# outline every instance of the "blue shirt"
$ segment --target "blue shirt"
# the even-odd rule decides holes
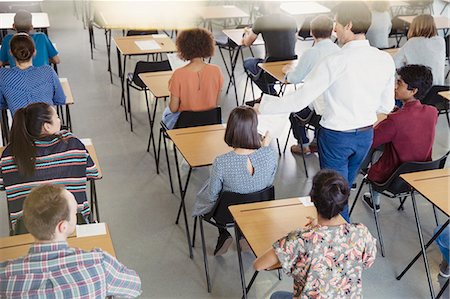
[[[32,66],[23,71],[17,67],[7,68],[0,68],[0,109],[10,109],[12,116],[19,109],[25,107],[31,103],[40,102],[44,102],[53,105],[64,105],[67,100],[58,77],[53,69],[49,65],[38,67]]]
[[[36,54],[33,58],[33,66],[38,66],[49,65],[49,59],[54,57],[54,56],[58,55],[58,51],[55,48],[52,43],[47,36],[47,35],[41,32],[38,32],[30,35],[34,42],[36,49]],[[14,34],[9,34],[4,37],[0,51],[0,60],[4,63],[9,62],[10,66],[12,67],[16,65],[14,57],[10,53],[10,42]]]

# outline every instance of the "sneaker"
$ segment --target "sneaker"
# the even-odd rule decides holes
[[[291,146],[291,151],[293,154],[302,155],[302,152],[301,145],[296,144]],[[308,155],[311,154],[311,149],[310,151],[309,147],[305,147],[307,148],[303,148],[303,153],[304,155]]]
[[[368,205],[371,210],[373,210],[374,209],[372,201],[371,194],[369,193],[365,193],[363,196],[363,198],[364,202]],[[376,205],[376,212],[379,212],[380,210],[380,205]]]
[[[450,276],[450,269],[449,265],[445,259],[443,259],[439,267],[440,271],[439,270],[439,275],[444,278],[449,278]]]
[[[218,238],[218,239],[215,250],[214,251],[214,256],[220,256],[226,253],[232,243],[232,236],[229,234],[220,234]]]

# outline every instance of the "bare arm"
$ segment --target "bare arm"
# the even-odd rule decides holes
[[[279,260],[273,248],[269,248],[263,255],[259,257],[254,261],[253,266],[256,271],[258,271],[275,268],[279,263]]]
[[[252,45],[257,38],[257,35],[253,32],[251,28],[245,28],[244,31],[244,35],[242,39],[242,44],[247,47]]]
[[[60,59],[58,55],[55,56],[49,59],[49,62],[55,64],[60,64]]]
[[[169,107],[170,111],[173,113],[177,112],[179,108],[180,104],[180,100],[179,97],[177,97],[171,94],[170,98]]]

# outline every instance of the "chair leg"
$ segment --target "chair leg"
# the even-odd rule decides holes
[[[356,203],[358,199],[364,184],[367,182],[366,178],[364,177],[359,188],[354,200],[353,204],[352,205],[349,213],[349,217],[350,217],[352,213]]]
[[[289,130],[287,138],[285,144],[283,151],[283,155],[286,151],[287,147],[290,137],[290,135],[292,131],[292,124]]]
[[[447,120],[449,128],[450,128],[450,121],[449,110],[446,110],[446,114],[445,112]],[[448,74],[447,75],[448,77]]]
[[[277,269],[278,278],[281,282],[282,279],[281,276],[281,272],[280,269]]]
[[[207,287],[208,293],[211,293],[211,288],[209,272],[208,262],[206,250],[205,238],[204,235],[203,222],[202,218],[200,218],[199,223],[201,236],[202,244],[202,250],[203,254],[205,271],[207,283]]]
[[[382,257],[385,257],[384,246],[383,237],[382,239],[381,229],[379,223],[378,217],[378,213],[375,208],[374,210],[373,208],[373,212],[376,226],[381,252]],[[369,189],[371,192],[371,187],[369,184]]]
[[[242,104],[240,105],[244,105],[245,104],[245,100],[247,88],[249,79],[248,75],[246,81],[246,82],[243,95]]]
[[[434,219],[435,217],[436,226],[439,226],[439,224],[436,211],[435,205],[433,205]]]
[[[402,197],[404,198],[399,198],[400,200],[400,205],[397,210],[400,211],[400,210],[404,210],[404,204],[406,200],[407,196]]]
[[[163,139],[165,152],[166,159],[168,172],[169,176],[169,179],[171,190],[172,195],[174,193],[173,182],[171,175],[171,172],[169,158],[167,146],[165,134],[166,133],[162,132]],[[176,150],[175,148],[174,150]]]
[[[192,247],[195,247],[196,231],[196,229],[198,217],[194,217],[193,231],[192,242]]]
[[[309,176],[306,163],[304,149],[303,150],[303,145],[300,145],[302,159],[303,161],[305,172],[306,177],[309,178]]]
[[[131,117],[130,96],[130,83],[127,78],[126,85],[127,99],[127,105],[124,106],[126,116],[128,114],[130,117],[130,127],[131,131],[133,131],[133,127]],[[127,112],[127,107],[128,104],[128,110]]]
[[[278,151],[279,156],[281,156],[281,150],[279,142],[279,140],[277,137],[276,140]]]

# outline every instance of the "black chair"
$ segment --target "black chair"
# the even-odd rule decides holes
[[[311,28],[310,24],[313,18],[314,17],[306,17],[301,27],[297,33],[299,39],[300,38],[302,40],[309,40],[313,39],[312,35],[311,34]]]
[[[163,71],[170,71],[171,67],[168,59],[163,61],[152,62],[142,61],[138,61],[136,65],[135,69],[133,73],[128,73],[126,82],[127,92],[127,96],[128,112],[130,120],[130,128],[133,132],[133,127],[131,107],[130,92],[130,87],[136,90],[140,91],[144,91],[146,100],[148,116],[150,125],[151,126],[153,119],[150,110],[147,91],[148,89],[144,82],[139,78],[139,74],[143,73]],[[156,110],[157,101],[155,101],[155,112]],[[123,108],[127,109],[125,104]]]
[[[383,183],[374,182],[368,179],[367,175],[367,171],[363,170],[365,174],[354,200],[349,213],[349,216],[351,216],[364,184],[369,184],[369,190],[373,190],[393,199],[398,198],[400,199],[399,211],[403,209],[403,205],[411,191],[411,187],[399,176],[402,174],[435,169],[440,169],[444,168],[445,163],[450,152],[449,150],[443,157],[433,161],[423,162],[408,162],[399,166],[394,173],[390,176],[388,180]],[[373,209],[374,217],[381,249],[381,253],[383,257],[385,256],[384,251],[384,246],[381,231],[378,220],[376,209]]]
[[[128,30],[126,34],[126,36],[134,36],[149,35],[158,34],[158,30],[154,29],[156,30]],[[158,54],[147,54],[147,61],[149,61],[149,56],[151,55],[153,60],[154,61],[155,61],[155,57],[158,58],[159,56],[162,61],[162,53],[156,53]],[[128,58],[131,59],[131,56]]]
[[[450,127],[450,120],[449,113],[450,105],[450,101],[446,99],[440,95],[438,93],[442,91],[448,91],[450,88],[449,86],[434,85],[436,86],[432,86],[430,90],[425,97],[421,102],[423,104],[434,106],[438,111],[438,115],[443,114],[447,115],[446,116],[449,127]]]
[[[306,129],[304,130],[315,130],[319,128],[320,127],[319,123],[321,118],[321,116],[316,114],[314,110],[311,110],[310,114],[305,118],[301,118],[300,116],[295,113],[291,113],[289,117],[291,121],[291,126],[285,144],[283,151],[283,153],[285,153],[288,143],[291,131],[292,131],[294,132],[294,136],[297,140],[301,140],[301,136],[296,136],[295,131],[293,131],[293,128],[292,122],[296,123],[299,127],[302,127]],[[308,173],[305,159],[305,155],[303,151],[303,147],[301,145],[301,154],[305,171],[306,177],[309,177]]]
[[[450,65],[450,48],[449,50],[450,44],[450,34],[448,34],[445,38],[445,44],[446,58],[449,65]],[[450,67],[445,77],[445,79],[447,79],[449,75],[450,71]],[[448,3],[447,4],[448,6]]]
[[[192,127],[207,125],[220,124],[222,123],[221,107],[217,107],[210,110],[204,111],[185,111],[181,112],[177,121],[173,129]],[[158,174],[159,172],[160,151],[161,147],[161,139],[163,139],[165,154],[166,158],[169,177],[170,184],[172,193],[174,192],[173,188],[173,184],[171,174],[169,158],[168,153],[166,139],[171,139],[167,133],[168,129],[165,124],[161,121],[161,125],[159,137],[158,146],[157,159],[156,159]],[[176,157],[176,151],[174,148],[174,154]]]
[[[195,239],[197,218],[200,218],[199,224],[201,237],[205,271],[207,283],[207,287],[209,294],[211,291],[211,287],[209,273],[208,263],[204,233],[203,222],[204,221],[218,228],[223,228],[225,229],[234,227],[234,221],[228,207],[233,205],[260,202],[272,200],[275,198],[275,190],[273,186],[270,186],[260,191],[248,194],[242,194],[231,192],[222,192],[219,197],[212,211],[204,215],[195,218],[194,222],[193,247],[195,244]],[[239,243],[239,240],[235,241]]]

